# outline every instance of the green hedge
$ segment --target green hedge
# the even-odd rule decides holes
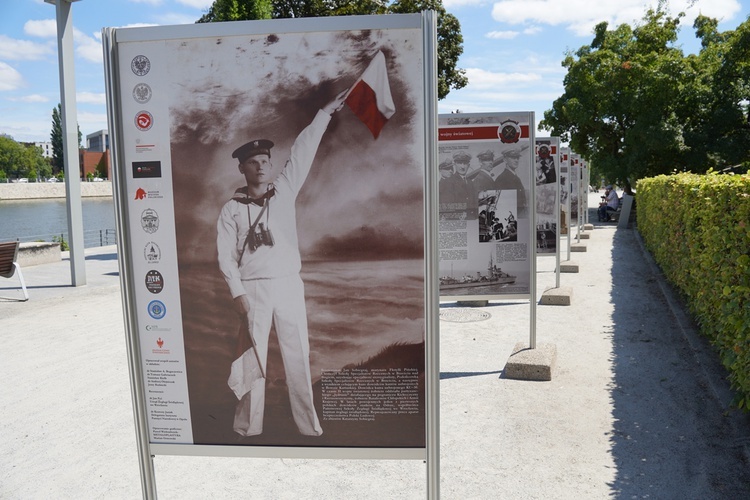
[[[667,277],[682,293],[703,334],[709,338],[718,351],[724,365],[729,371],[731,384],[737,392],[737,406],[750,411],[750,173],[743,175],[706,175],[684,174],[657,177],[640,180],[637,185],[638,213],[638,228],[648,249],[661,267]]]

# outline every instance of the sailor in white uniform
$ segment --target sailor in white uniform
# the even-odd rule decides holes
[[[295,200],[307,177],[320,142],[333,114],[342,107],[345,96],[344,91],[319,111],[311,123],[298,136],[291,149],[291,154],[279,176],[274,180],[269,177],[272,169],[271,154],[273,142],[263,139],[251,141],[236,149],[232,156],[239,160],[239,169],[247,183],[246,187],[238,189],[222,209],[217,224],[217,243],[219,267],[227,283],[237,311],[247,322],[249,334],[257,352],[234,361],[229,383],[238,399],[233,428],[239,435],[250,436],[262,433],[265,398],[265,379],[252,369],[252,362],[266,367],[270,327],[274,324],[280,346],[294,421],[302,435],[319,436],[323,432],[314,407],[310,369],[307,319],[303,283],[299,275],[301,265],[296,224]]]

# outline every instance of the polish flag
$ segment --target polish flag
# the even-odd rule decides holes
[[[385,57],[380,50],[359,79],[350,90],[345,102],[359,119],[369,128],[375,139],[377,139],[382,128],[396,111],[392,97],[387,73]]]

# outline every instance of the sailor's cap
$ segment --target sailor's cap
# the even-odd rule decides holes
[[[450,159],[446,159],[439,164],[439,170],[449,170],[453,168],[453,161]]]
[[[520,148],[511,148],[513,149],[508,149],[503,151],[502,153],[503,157],[514,158],[519,158],[522,156],[522,152]]]
[[[453,154],[453,158],[454,162],[463,163],[469,163],[471,159],[471,155],[463,151],[459,151]]]
[[[494,160],[494,152],[491,150],[486,150],[477,154],[477,156],[478,160],[483,161],[490,161]]]
[[[264,139],[258,139],[246,143],[238,148],[232,153],[232,157],[238,159],[240,163],[242,163],[251,157],[260,154],[264,154],[270,157],[270,151],[274,144],[272,141]]]

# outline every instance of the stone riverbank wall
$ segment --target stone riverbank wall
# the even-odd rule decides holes
[[[61,182],[55,183],[41,182],[43,183],[0,183],[0,200],[23,200],[57,198],[66,198],[65,184]],[[81,182],[81,197],[112,197],[112,183],[109,181],[101,182]]]

